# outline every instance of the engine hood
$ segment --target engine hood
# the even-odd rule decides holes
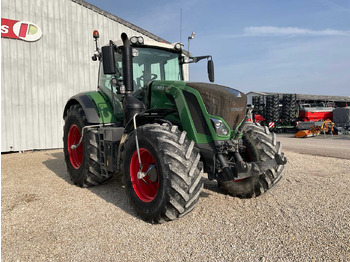
[[[206,107],[208,113],[223,118],[230,127],[235,130],[244,118],[246,113],[247,98],[245,94],[235,89],[229,87],[213,84],[206,83],[188,82],[186,85],[197,90],[200,94]]]

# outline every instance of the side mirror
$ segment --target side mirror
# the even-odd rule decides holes
[[[214,64],[212,59],[211,59],[209,60],[208,61],[207,67],[208,69],[208,77],[210,82],[214,82]]]
[[[114,46],[110,45],[108,46],[106,46],[102,47],[102,60],[103,64],[104,74],[108,75],[112,75],[116,74],[115,61],[114,50]]]

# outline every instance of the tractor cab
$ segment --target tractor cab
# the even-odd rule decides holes
[[[212,56],[191,57],[189,53],[184,50],[183,44],[177,42],[172,44],[148,40],[144,40],[143,36],[134,36],[129,39],[124,32],[122,35],[123,40],[112,41],[107,45],[102,47],[102,55],[96,43],[96,52],[92,58],[95,62],[98,57],[101,63],[99,77],[103,81],[107,81],[114,77],[119,81],[121,89],[117,91],[123,94],[126,90],[123,89],[123,82],[130,81],[125,86],[132,86],[135,91],[143,87],[148,83],[155,80],[166,81],[188,81],[188,75],[183,66],[190,63],[196,63],[204,58],[208,59],[208,73],[210,81],[214,82],[214,72]],[[123,73],[128,73],[128,75],[123,77]],[[121,69],[125,67],[125,72]],[[126,68],[131,66],[131,68]]]

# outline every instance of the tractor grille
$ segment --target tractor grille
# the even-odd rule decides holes
[[[194,122],[195,127],[197,132],[202,134],[211,135],[205,120],[205,118],[195,95],[189,92],[185,91],[183,93],[185,97],[187,105],[188,105],[190,113]]]
[[[193,82],[185,84],[195,89],[200,93],[207,110],[209,114],[222,117],[234,131],[246,115],[246,106],[247,100],[246,95],[237,90],[227,87],[219,85],[204,83],[191,83]]]

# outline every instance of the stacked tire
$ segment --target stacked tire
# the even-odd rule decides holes
[[[296,94],[285,94],[283,95],[282,106],[282,115],[281,117],[284,123],[286,124],[295,122],[297,117],[297,109],[296,98]]]
[[[258,114],[264,117],[265,117],[265,110],[264,97],[262,96],[256,96],[252,97],[252,103],[254,107],[253,113],[256,114]]]
[[[274,122],[274,123],[278,122],[280,118],[279,105],[279,95],[277,94],[275,95],[270,95],[266,96],[266,117],[265,117],[267,122]]]
[[[254,108],[253,107],[253,112],[254,114],[258,114],[259,103],[258,100],[258,96],[253,96],[252,99],[252,104]]]

